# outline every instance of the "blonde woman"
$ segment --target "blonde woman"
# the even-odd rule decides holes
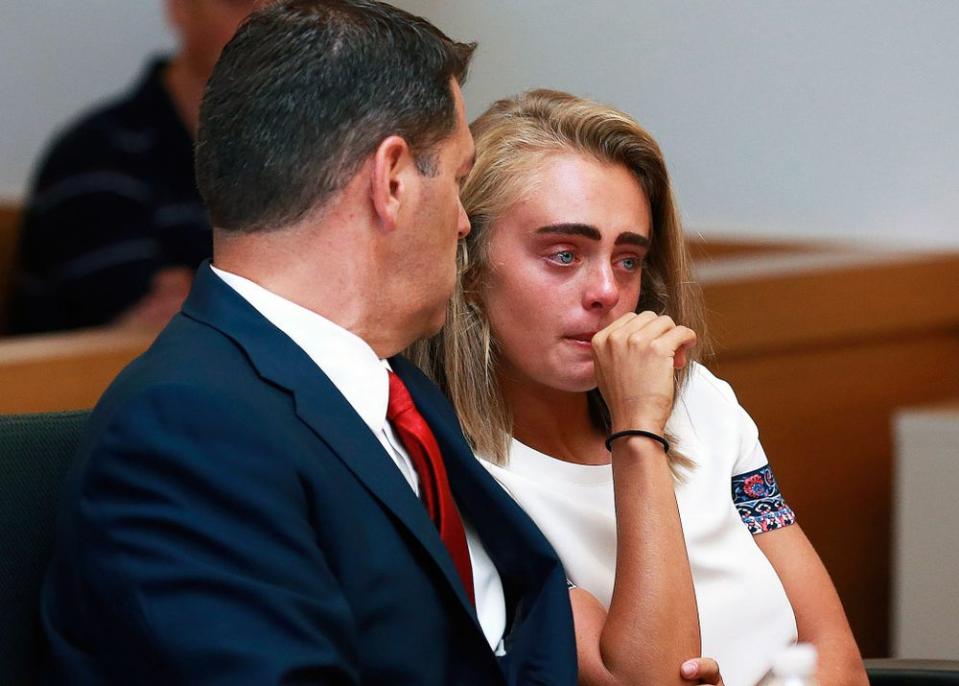
[[[567,94],[541,90],[496,103],[472,125],[478,156],[462,195],[473,228],[461,252],[461,279],[443,333],[413,353],[450,395],[473,447],[495,477],[538,524],[561,556],[570,580],[581,680],[584,684],[683,684],[677,665],[692,654],[715,656],[728,686],[748,686],[759,681],[777,652],[797,640],[813,642],[820,652],[820,682],[834,686],[867,684],[861,660],[832,581],[778,490],[751,419],[738,404],[731,388],[697,363],[697,332],[702,332],[700,293],[691,280],[689,263],[663,157],[655,141],[626,114]]]

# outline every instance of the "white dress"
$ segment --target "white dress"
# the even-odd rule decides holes
[[[703,655],[717,658],[727,686],[754,686],[765,673],[778,652],[798,638],[794,614],[777,573],[753,540],[754,534],[792,524],[796,519],[779,492],[759,440],[756,425],[738,403],[730,386],[699,365],[692,365],[687,384],[667,425],[676,449],[696,464],[675,487],[699,611]],[[559,554],[571,582],[595,595],[608,608],[611,599],[615,566],[615,519],[612,467],[574,464],[549,457],[513,439],[508,466],[503,467],[481,462],[534,520]]]

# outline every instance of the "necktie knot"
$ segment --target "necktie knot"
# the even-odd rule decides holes
[[[413,408],[413,401],[404,383],[396,373],[388,371],[389,385],[389,395],[387,411],[387,420],[393,422],[402,414]]]

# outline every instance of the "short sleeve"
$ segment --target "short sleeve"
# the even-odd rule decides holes
[[[732,476],[731,486],[733,502],[744,524],[753,535],[785,527],[795,523],[796,519],[794,512],[785,501],[769,464],[765,463],[758,468]]]

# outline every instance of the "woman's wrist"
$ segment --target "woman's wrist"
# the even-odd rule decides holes
[[[606,438],[605,443],[607,450],[612,451],[616,443],[625,441],[634,438],[639,438],[657,443],[665,453],[669,452],[670,446],[668,440],[660,433],[643,429],[626,428],[614,431]]]

